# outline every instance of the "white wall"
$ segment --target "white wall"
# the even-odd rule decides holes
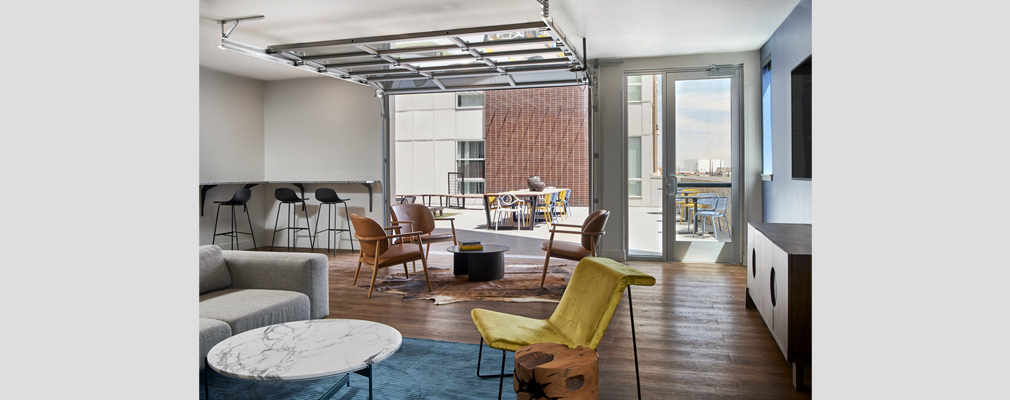
[[[264,165],[263,82],[200,67],[199,160],[199,182],[258,181],[264,180]],[[212,244],[217,205],[213,202],[229,200],[242,185],[221,185],[209,190],[202,210],[193,210],[204,214],[199,218],[199,244]],[[267,208],[261,190],[253,190],[248,219],[241,208],[237,208],[238,230],[248,232],[248,221],[252,219],[253,231],[257,237],[257,245],[262,244]],[[222,206],[218,232],[230,230],[230,209]],[[241,235],[240,248],[252,248],[252,239],[246,235]],[[227,238],[221,236],[217,243],[225,249],[230,249]],[[199,196],[199,188],[194,187],[194,195]]]
[[[329,78],[321,77],[268,82],[264,83],[264,156],[266,180],[382,180],[381,110],[372,88]]]
[[[611,216],[608,224],[617,235],[605,235],[601,244],[603,256],[621,260],[626,259],[624,235],[620,234],[626,223],[625,197],[627,192],[627,158],[622,114],[626,104],[622,103],[625,82],[623,74],[624,70],[694,67],[700,67],[716,64],[743,64],[744,80],[743,149],[743,181],[744,221],[760,220],[761,211],[760,182],[761,163],[760,88],[759,52],[755,50],[742,52],[600,61],[598,77],[599,118],[595,134],[595,148],[600,152],[600,177],[594,192],[599,200],[597,207],[611,211]]]
[[[199,159],[200,163],[199,178],[200,182],[247,180],[262,180],[264,176],[264,126],[263,103],[263,82],[200,67]]]

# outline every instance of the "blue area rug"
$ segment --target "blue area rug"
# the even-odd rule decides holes
[[[478,345],[472,344],[438,341],[405,337],[399,350],[387,359],[373,366],[373,400],[401,400],[445,399],[450,400],[497,399],[499,378],[480,378],[476,376]],[[339,380],[341,376],[305,381],[284,382],[276,381],[254,381],[235,379],[220,375],[211,370],[209,376],[210,399],[261,400],[317,400]],[[350,387],[344,387],[331,399],[336,400],[363,400],[368,398],[368,378],[352,373],[350,377]],[[501,369],[501,351],[489,348],[485,345],[481,362],[482,374],[497,374]],[[502,393],[502,398],[515,398],[511,378],[506,377]],[[506,373],[511,373],[514,353],[506,352]],[[201,372],[200,383],[200,399],[204,400],[205,379]]]

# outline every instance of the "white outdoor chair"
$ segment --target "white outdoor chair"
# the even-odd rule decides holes
[[[507,214],[510,220],[515,216],[519,229],[526,214],[525,203],[520,201],[515,195],[506,193],[497,197],[496,202],[494,221],[495,230],[498,230],[498,226],[503,214]]]

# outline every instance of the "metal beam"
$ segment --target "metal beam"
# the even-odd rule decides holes
[[[546,16],[542,20],[548,27],[552,33],[550,34],[561,42],[565,47],[569,49],[571,53],[570,59],[578,64],[582,69],[586,68],[585,60],[579,55],[575,47],[572,47],[563,33],[554,24],[552,19]]]
[[[508,83],[494,84],[484,84],[453,86],[448,86],[443,90],[439,88],[396,89],[388,89],[384,90],[384,94],[389,95],[429,93],[444,91],[473,91],[518,88],[555,87],[560,86],[577,86],[585,83],[580,80],[555,80],[553,81],[541,81],[518,83],[514,86]]]
[[[564,58],[556,59],[544,59],[511,61],[502,61],[494,63],[497,68],[530,65],[561,64],[571,67],[571,60]],[[416,68],[420,72],[445,71],[476,69],[487,69],[492,67],[482,62],[480,63],[474,63],[442,66],[422,67]],[[348,72],[349,75],[362,76],[373,76],[395,74],[399,74],[403,72],[395,69],[382,69],[380,70],[366,70],[352,71]]]
[[[521,31],[548,28],[543,21],[533,22],[461,29],[434,31],[419,33],[378,36],[349,39],[333,40],[274,45],[267,48],[267,52],[275,52],[293,50],[300,50],[323,47],[351,45],[368,45],[380,43],[427,39],[432,39],[459,36],[484,35],[493,33]]]
[[[378,82],[384,82],[404,80],[427,79],[430,74],[430,78],[447,79],[465,77],[487,76],[502,75],[507,77],[511,74],[520,73],[545,72],[552,71],[563,71],[569,68],[566,64],[561,66],[531,67],[518,67],[506,69],[502,68],[498,69],[493,69],[489,68],[481,71],[473,71],[423,74],[401,74],[391,75],[369,78],[369,81]]]

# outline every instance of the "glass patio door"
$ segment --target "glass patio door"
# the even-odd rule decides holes
[[[741,97],[739,71],[732,67],[723,67],[719,73],[699,68],[694,71],[660,72],[627,76],[628,190],[628,257],[634,259],[658,259],[682,262],[740,262],[741,228],[740,177],[736,172],[742,166],[739,158]]]

